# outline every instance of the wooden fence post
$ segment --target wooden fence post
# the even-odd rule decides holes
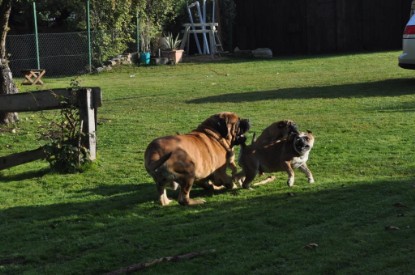
[[[89,150],[90,156],[90,160],[96,160],[96,119],[94,97],[93,90],[89,88],[86,89],[80,90],[78,95],[79,97],[80,119],[83,123],[83,134],[85,135],[83,138],[84,144]]]

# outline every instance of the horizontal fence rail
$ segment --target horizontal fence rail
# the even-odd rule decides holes
[[[70,106],[78,107],[80,112],[80,119],[83,123],[83,127],[82,131],[85,137],[83,141],[85,147],[89,150],[90,156],[90,160],[96,160],[96,132],[97,110],[102,104],[102,99],[100,87],[93,87],[91,88],[82,88],[77,90],[67,89],[55,89],[31,92],[6,95],[0,95],[0,112],[32,112],[46,110],[61,109]],[[45,158],[44,147],[19,153],[12,154],[4,157],[0,157],[0,170],[37,160]]]

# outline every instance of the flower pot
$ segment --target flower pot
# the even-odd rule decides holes
[[[150,64],[150,52],[141,52],[140,55],[140,64],[146,65]]]
[[[160,56],[168,58],[171,64],[176,64],[183,60],[182,59],[184,50],[174,50],[170,51],[162,51]]]

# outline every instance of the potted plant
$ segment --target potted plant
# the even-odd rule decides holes
[[[172,33],[168,33],[168,34],[161,38],[162,49],[161,53],[162,57],[167,57],[169,60],[171,64],[175,64],[179,63],[182,59],[184,50],[180,49],[179,49],[181,42],[179,38],[179,33],[175,38]]]
[[[141,28],[140,32],[141,44],[140,63],[146,65],[150,64],[151,50],[151,43],[157,35],[158,31],[157,32],[157,27],[147,18],[143,18],[140,23]]]

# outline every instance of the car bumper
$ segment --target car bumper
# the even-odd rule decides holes
[[[407,52],[409,51],[403,51],[405,52],[401,54],[398,59],[398,63],[399,67],[406,69],[415,69],[415,53],[414,55],[413,51]]]
[[[399,67],[403,68],[404,69],[410,69],[415,70],[415,64],[402,63],[398,63]]]

